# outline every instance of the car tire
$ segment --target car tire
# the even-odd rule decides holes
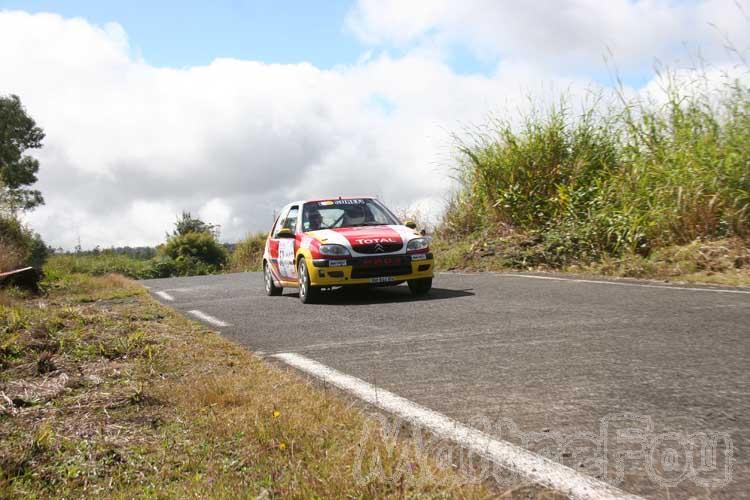
[[[319,297],[320,289],[311,285],[310,277],[304,257],[299,259],[298,266],[299,294],[301,302],[305,304],[316,302]]]
[[[424,278],[420,279],[410,280],[407,283],[412,295],[417,296],[423,296],[427,294],[430,290],[432,286],[432,278]]]
[[[264,263],[263,271],[264,275],[265,288],[267,296],[277,296],[282,295],[283,287],[279,287],[275,285],[271,271],[269,265],[266,263]]]

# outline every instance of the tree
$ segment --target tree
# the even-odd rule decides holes
[[[10,212],[15,213],[20,210],[29,210],[44,203],[43,197],[39,191],[27,188],[36,182],[39,165],[38,160],[24,154],[28,149],[40,148],[45,135],[43,131],[27,113],[18,96],[12,95],[8,97],[0,97],[0,182],[0,201],[9,207]]]
[[[215,238],[219,238],[219,226],[207,223],[191,216],[190,212],[184,211],[175,223],[175,229],[172,234],[172,236],[182,236],[191,233],[209,233]]]

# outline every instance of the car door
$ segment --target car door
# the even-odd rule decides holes
[[[295,265],[296,243],[297,223],[299,216],[299,207],[295,205],[290,207],[279,229],[287,229],[292,232],[293,237],[283,238],[277,238],[278,244],[278,266],[280,275],[284,280],[293,281],[297,279],[296,267]]]
[[[277,237],[278,232],[281,228],[289,211],[289,206],[283,208],[279,216],[276,220],[269,236],[268,245],[269,265],[270,265],[274,275],[278,280],[281,276],[278,260],[279,258],[279,242],[280,238]]]

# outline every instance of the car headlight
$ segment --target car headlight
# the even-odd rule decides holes
[[[418,251],[427,249],[429,247],[430,239],[428,238],[416,238],[409,241],[407,245],[407,251]]]
[[[337,257],[350,255],[349,251],[344,246],[335,244],[327,244],[319,246],[319,250],[320,254],[330,256],[337,256]]]

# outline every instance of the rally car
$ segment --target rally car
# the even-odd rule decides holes
[[[406,281],[413,295],[425,295],[431,290],[434,265],[428,238],[417,232],[415,224],[408,222],[402,224],[397,217],[375,198],[366,197],[352,198],[339,198],[298,201],[285,206],[280,212],[267,238],[263,259],[263,268],[266,293],[270,295],[280,295],[284,287],[298,287],[300,299],[305,304],[318,299],[322,289],[355,285],[375,285],[379,286],[398,285]]]

